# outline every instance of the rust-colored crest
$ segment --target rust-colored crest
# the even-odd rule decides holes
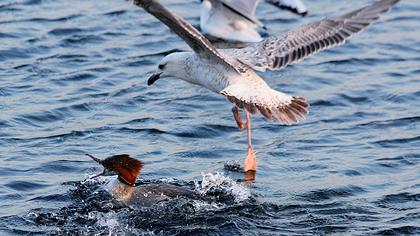
[[[101,160],[90,155],[89,156],[96,161],[104,166],[104,168],[110,171],[117,172],[119,180],[131,186],[135,184],[137,178],[143,166],[142,162],[131,157],[127,154],[121,154],[119,155],[115,155],[107,158],[103,160]]]

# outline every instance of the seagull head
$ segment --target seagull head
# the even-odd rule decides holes
[[[158,66],[158,70],[150,76],[147,82],[149,86],[156,82],[158,80],[162,78],[169,77],[173,77],[180,78],[182,79],[186,77],[186,73],[184,69],[184,68],[186,57],[185,53],[181,52],[175,52],[177,53],[172,53],[164,57],[160,62]]]

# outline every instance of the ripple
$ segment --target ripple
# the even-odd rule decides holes
[[[399,227],[395,227],[390,229],[382,230],[378,231],[377,234],[380,235],[391,235],[408,234],[406,235],[418,234],[420,231],[420,227],[412,226],[403,226]]]
[[[377,201],[376,203],[381,205],[393,207],[395,203],[396,204],[403,204],[409,202],[420,202],[420,194],[414,194],[406,192],[402,192],[404,193],[393,194],[387,195],[382,198],[382,199]]]
[[[0,38],[10,38],[15,39],[19,37],[13,34],[8,33],[4,33],[0,32]]]
[[[208,138],[217,137],[221,135],[223,133],[219,130],[213,129],[212,127],[206,126],[198,126],[196,127],[188,128],[188,130],[186,130],[175,133],[176,136],[183,138]]]
[[[36,113],[29,114],[23,115],[18,118],[14,119],[17,121],[25,121],[22,123],[30,124],[28,125],[33,125],[43,123],[47,123],[59,121],[65,119],[66,115],[66,114],[63,113],[56,110],[57,111],[44,111]]]
[[[70,173],[74,172],[80,168],[76,166],[75,165],[75,161],[71,161],[60,160],[56,161],[52,161],[45,164],[44,164],[40,167],[36,171],[47,173]]]
[[[40,189],[48,187],[49,185],[46,184],[36,183],[33,181],[30,182],[26,181],[12,181],[7,183],[4,185],[14,190],[26,192],[35,190],[36,189]]]
[[[381,161],[390,162],[394,163],[395,167],[400,166],[413,166],[419,163],[420,161],[420,154],[409,154],[407,155],[401,155],[396,157],[388,158],[378,158],[377,161]]]
[[[91,80],[96,78],[96,76],[92,74],[88,73],[74,73],[76,74],[69,75],[62,78],[55,79],[55,80],[64,81],[74,82],[87,80]]]
[[[118,129],[118,130],[123,133],[144,133],[142,132],[149,134],[164,134],[168,132],[166,132],[158,129],[152,128],[128,128],[125,127],[123,128]]]
[[[105,13],[104,14],[104,15],[111,16],[119,16],[126,13],[128,11],[124,10],[116,10],[118,11],[113,11]]]
[[[389,120],[377,121],[372,121],[367,123],[361,124],[358,126],[378,129],[390,127],[395,127],[406,126],[420,121],[420,117],[418,116],[414,116],[412,117],[406,117]]]
[[[333,189],[322,189],[310,192],[300,196],[303,199],[309,201],[325,201],[334,199],[339,198],[344,198],[356,195],[365,191],[363,188],[355,186],[347,186],[345,187]]]
[[[330,107],[339,106],[343,106],[344,104],[343,102],[338,100],[339,99],[332,99],[330,100],[316,100],[312,102],[311,103],[311,107],[322,106]]]
[[[30,199],[27,201],[33,201],[50,202],[54,201],[61,202],[67,201],[70,199],[66,196],[61,194],[52,194],[45,196],[41,196]]]
[[[100,43],[104,42],[104,38],[100,36],[94,35],[72,35],[71,37],[63,40],[62,43],[63,47],[71,47],[76,46],[80,47],[80,44],[93,44]]]
[[[398,147],[402,144],[407,145],[418,146],[420,143],[419,144],[420,138],[420,136],[414,136],[416,137],[403,138],[389,139],[376,141],[372,143],[375,144],[385,148]]]
[[[71,35],[75,34],[79,34],[84,31],[83,30],[79,28],[57,28],[48,32],[48,34],[51,34],[57,36]]]
[[[17,48],[10,48],[12,49],[4,50],[0,50],[0,61],[3,61],[11,59],[23,59],[30,58],[30,54],[29,50]]]
[[[90,133],[89,131],[72,131],[68,133],[53,134],[46,136],[28,136],[20,138],[9,138],[9,140],[19,141],[30,142],[28,141],[43,140],[48,140],[55,139],[55,142],[63,142],[70,138],[78,138],[83,137]]]
[[[369,97],[363,97],[365,96],[360,97],[350,96],[346,94],[340,94],[341,99],[347,101],[354,104],[364,104],[369,102],[370,101]]]

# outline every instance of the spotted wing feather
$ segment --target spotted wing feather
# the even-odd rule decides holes
[[[378,19],[380,15],[386,12],[395,4],[400,0],[381,0],[373,4],[334,18],[328,18],[315,22],[304,25],[296,30],[292,31],[281,37],[273,36],[266,39],[260,42],[241,49],[228,49],[223,51],[223,53],[235,58],[244,64],[256,70],[263,71],[268,70],[277,70],[283,68],[292,63],[302,60],[303,58],[325,49],[344,43],[351,36],[361,31],[373,22]]]

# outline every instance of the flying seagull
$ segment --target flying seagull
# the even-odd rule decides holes
[[[251,143],[251,127],[250,114],[260,113],[269,120],[273,119],[288,125],[298,122],[299,118],[304,119],[309,107],[305,97],[293,96],[272,89],[267,84],[255,71],[277,70],[285,67],[290,64],[301,60],[305,57],[325,49],[341,44],[352,35],[359,32],[379,18],[380,14],[387,12],[398,0],[381,0],[368,6],[361,8],[340,16],[328,18],[307,24],[282,36],[272,36],[260,42],[241,49],[230,49],[218,50],[196,29],[182,18],[176,15],[163,6],[156,0],[135,0],[134,3],[153,15],[169,27],[191,47],[194,52],[175,52],[164,57],[158,65],[158,69],[148,80],[148,85],[152,84],[160,78],[173,77],[204,87],[225,97],[234,104],[232,109],[233,115],[240,130],[245,126],[239,113],[240,108],[246,113],[246,124],[248,136],[248,153],[244,160],[244,172],[251,171],[255,172],[257,163]]]
[[[200,27],[203,33],[207,35],[230,41],[241,42],[258,42],[262,40],[261,36],[257,31],[258,27],[264,27],[262,23],[255,17],[255,12],[260,0],[202,0],[200,14]],[[305,5],[299,0],[266,0],[267,2],[279,7],[290,10],[301,15],[306,15],[307,11]]]

